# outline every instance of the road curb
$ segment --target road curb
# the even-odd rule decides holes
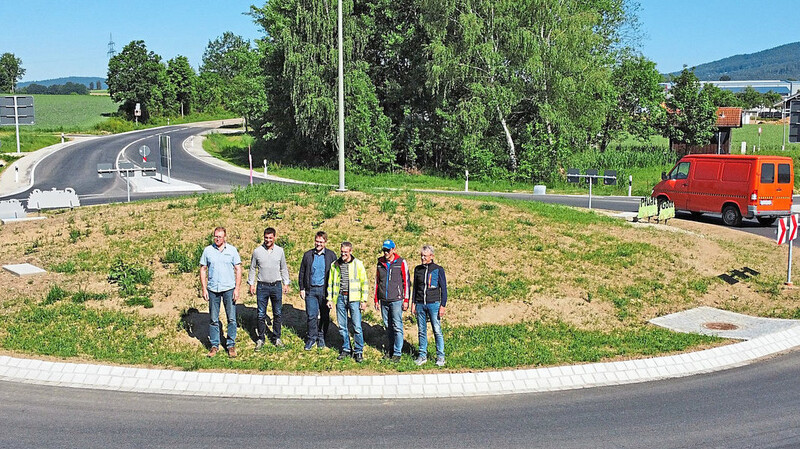
[[[488,372],[397,374],[363,376],[359,375],[275,375],[241,374],[233,372],[195,372],[63,362],[56,362],[0,356],[0,380],[65,387],[161,394],[220,397],[288,399],[412,399],[479,396],[546,392],[636,383],[714,372],[741,366],[800,346],[800,326],[740,343],[694,352],[646,359]]]

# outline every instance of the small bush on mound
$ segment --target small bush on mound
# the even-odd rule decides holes
[[[146,286],[152,281],[153,273],[150,269],[125,262],[120,257],[112,263],[108,277],[108,281],[118,285],[121,296],[132,296],[139,293],[139,286]]]

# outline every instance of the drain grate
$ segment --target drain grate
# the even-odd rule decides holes
[[[736,330],[740,327],[731,323],[723,322],[707,322],[702,324],[704,328],[712,330]]]

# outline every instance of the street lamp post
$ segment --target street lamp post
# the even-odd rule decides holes
[[[344,93],[343,70],[343,37],[342,14],[342,0],[338,0],[338,92],[338,133],[339,177],[339,186],[337,190],[341,192],[346,191],[345,184],[345,167],[344,144]]]
[[[782,151],[785,151],[786,137],[786,122],[785,118],[786,108],[786,99],[782,104],[782,111],[783,131],[782,136],[783,140],[782,147]]]

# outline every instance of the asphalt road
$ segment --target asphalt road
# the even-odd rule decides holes
[[[800,382],[798,378],[799,352],[794,352],[752,365],[714,374],[640,384],[554,393],[459,399],[376,401],[246,400],[136,394],[73,389],[0,382],[0,447],[113,447],[117,448],[168,447],[200,448],[205,447],[353,448],[358,447],[445,448],[779,448],[800,447]]]
[[[97,163],[109,163],[114,165],[120,152],[125,149],[122,159],[141,163],[141,157],[138,153],[139,146],[146,145],[152,150],[151,156],[154,161],[158,151],[158,134],[171,135],[173,164],[172,177],[187,182],[197,184],[213,192],[230,192],[234,186],[244,186],[249,184],[249,177],[211,167],[187,153],[181,145],[184,140],[203,131],[201,127],[173,126],[106,137],[76,144],[52,154],[41,161],[35,171],[35,183],[32,189],[48,190],[55,188],[73,187],[84,205],[126,201],[127,189],[125,181],[118,176],[111,179],[101,179],[96,175]],[[490,195],[502,197],[562,204],[579,207],[588,207],[588,197],[571,195],[536,195],[520,193],[445,192],[456,195],[486,196]],[[598,209],[633,212],[638,210],[639,197],[592,197],[592,207]],[[774,239],[776,225],[763,227],[754,220],[744,219],[740,230]],[[700,221],[723,226],[719,215],[709,214],[696,218],[688,214],[679,213],[676,219]],[[159,193],[132,193],[130,199],[135,200],[187,195],[186,192],[163,192]],[[27,199],[30,190],[8,198]],[[257,177],[254,182],[266,182]]]

